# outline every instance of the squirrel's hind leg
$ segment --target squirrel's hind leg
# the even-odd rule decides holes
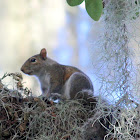
[[[76,72],[72,74],[66,82],[64,86],[64,93],[63,93],[66,99],[76,99],[74,98],[78,99],[83,97],[82,96],[86,96],[84,95],[86,90],[88,95],[88,92],[93,93],[93,87],[91,82],[89,78],[84,74],[80,72]],[[80,93],[79,94],[79,95],[76,94]],[[83,91],[83,95],[82,94]]]

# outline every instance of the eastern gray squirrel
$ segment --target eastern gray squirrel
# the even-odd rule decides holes
[[[43,96],[45,96],[48,100],[49,98],[57,96],[61,100],[69,100],[78,99],[82,105],[89,111],[89,117],[91,117],[95,112],[95,107],[97,103],[97,99],[93,96],[94,91],[92,83],[88,76],[83,72],[77,68],[76,67],[68,66],[60,64],[53,60],[48,57],[47,58],[47,53],[45,48],[40,51],[40,54],[35,55],[31,57],[25,62],[21,68],[21,71],[29,75],[35,75],[39,79],[42,91]],[[90,120],[83,125],[83,139],[85,140],[94,139],[94,137],[96,137],[101,139],[105,136],[100,134],[100,130],[103,130],[102,134],[106,134],[106,130],[104,128],[103,129],[101,124],[97,122],[95,126],[93,128]]]
[[[92,83],[88,76],[76,67],[68,66],[60,64],[53,60],[48,57],[47,56],[47,52],[45,48],[43,48],[40,52],[40,54],[35,55],[31,57],[25,62],[21,68],[21,71],[29,75],[33,75],[37,76],[40,82],[41,86],[42,94],[48,98],[56,94],[61,96],[60,97],[60,98],[65,99],[80,99],[82,98],[90,100],[90,97],[92,97],[94,91]]]

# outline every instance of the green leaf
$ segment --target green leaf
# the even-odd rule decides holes
[[[76,6],[81,4],[84,0],[67,0],[67,3],[71,6]]]
[[[93,20],[98,21],[100,18],[102,14],[103,6],[102,0],[85,0],[85,4],[86,10],[89,15]]]

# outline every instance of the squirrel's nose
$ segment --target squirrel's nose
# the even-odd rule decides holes
[[[20,70],[23,72],[24,72],[24,70],[22,66]]]

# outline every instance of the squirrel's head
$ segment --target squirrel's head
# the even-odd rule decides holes
[[[21,70],[23,72],[26,74],[31,75],[37,75],[39,72],[42,66],[43,67],[45,63],[45,61],[47,58],[46,54],[47,54],[46,50],[44,47],[40,52],[40,53],[41,54],[35,55],[31,57],[22,65]]]

